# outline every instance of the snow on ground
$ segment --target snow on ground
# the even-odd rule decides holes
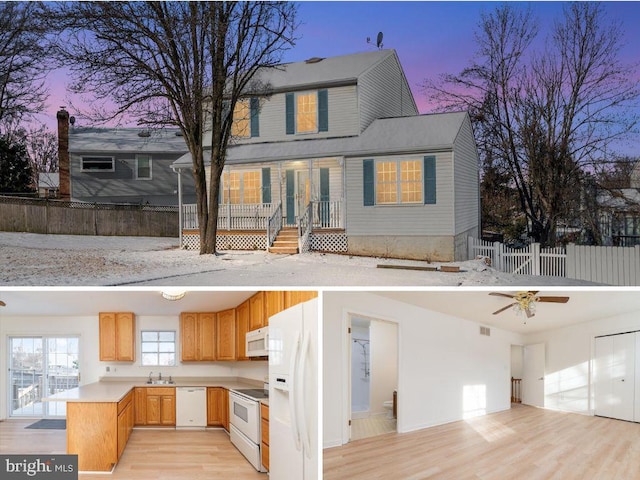
[[[557,277],[534,277],[509,275],[488,267],[480,260],[453,263],[461,268],[460,273],[451,273],[379,268],[378,265],[439,266],[434,263],[342,255],[313,253],[298,255],[277,255],[259,251],[226,251],[214,256],[210,255],[200,256],[198,252],[179,249],[177,238],[50,235],[0,232],[0,285],[29,286],[118,286],[125,285],[224,286],[391,286],[481,286],[502,285],[506,286],[593,285],[588,283]]]

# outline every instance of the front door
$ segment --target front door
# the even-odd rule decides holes
[[[301,170],[287,170],[286,175],[286,223],[289,227],[297,225],[298,219],[303,215],[308,204],[312,201],[316,201],[318,197],[320,178],[320,170],[314,169],[311,174],[311,179],[309,169]]]

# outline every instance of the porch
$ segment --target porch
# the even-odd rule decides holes
[[[274,245],[282,229],[293,230],[297,233],[297,252],[315,250],[346,251],[346,237],[344,237],[344,209],[342,200],[310,201],[305,208],[296,211],[296,215],[283,215],[282,203],[236,204],[225,203],[219,205],[217,228],[218,229],[217,248],[222,249],[254,250],[261,249],[278,252]],[[199,227],[196,204],[183,204],[181,211],[181,245],[185,248],[199,248]],[[322,247],[328,243],[336,243],[336,236],[345,238],[337,240],[345,247]],[[288,250],[282,253],[296,253]],[[318,248],[313,248],[315,243]]]

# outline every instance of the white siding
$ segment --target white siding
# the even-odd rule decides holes
[[[239,144],[284,141],[291,141],[303,139],[359,135],[359,129],[357,104],[356,85],[328,88],[328,112],[329,116],[328,131],[314,134],[286,134],[286,108],[285,103],[286,93],[275,94],[268,98],[261,99],[261,107],[259,115],[259,137],[255,137],[239,139],[233,139],[231,141]],[[209,134],[205,134],[204,147],[210,144],[211,139]]]
[[[477,150],[469,118],[467,116],[456,138],[454,146],[455,208],[455,233],[457,234],[479,227],[479,182]]]
[[[360,77],[358,85],[358,89],[360,112],[360,131],[364,131],[369,124],[377,118],[417,115],[418,113],[413,97],[396,56],[391,55]]]
[[[347,235],[453,235],[454,222],[453,218],[454,212],[452,152],[424,152],[409,155],[397,156],[385,156],[350,158],[346,160],[346,183],[349,187],[346,193]],[[375,159],[416,158],[421,159],[426,155],[435,155],[436,159],[436,204],[430,205],[363,206],[363,158]]]

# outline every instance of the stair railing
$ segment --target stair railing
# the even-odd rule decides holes
[[[299,217],[298,222],[298,249],[300,253],[305,253],[309,251],[309,240],[312,224],[313,217],[312,216],[312,203],[310,202],[306,207],[304,213]]]
[[[267,244],[266,248],[267,250],[271,247],[282,227],[282,201],[277,206],[274,211],[268,219],[267,224],[267,229],[266,233],[267,237]]]

